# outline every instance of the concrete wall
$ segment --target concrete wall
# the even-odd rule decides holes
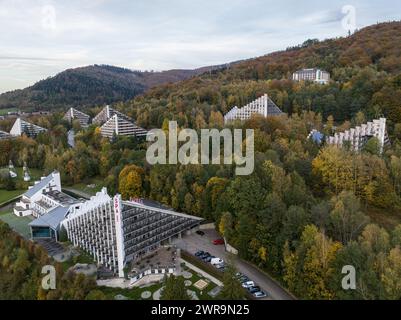
[[[236,255],[238,255],[238,250],[232,246],[228,243],[226,241],[225,245],[226,251]]]
[[[205,224],[201,224],[199,227],[200,230],[206,230],[215,229],[215,224],[213,223],[209,223]]]

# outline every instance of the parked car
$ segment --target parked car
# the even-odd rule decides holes
[[[237,279],[241,278],[243,275],[241,272],[237,272],[235,276],[236,276]]]
[[[220,264],[225,262],[220,258],[216,257],[212,259],[211,259],[210,263],[213,265],[215,265]]]
[[[204,259],[202,259],[206,262],[210,262],[213,258],[216,258],[213,256],[209,256],[207,257]]]
[[[248,290],[251,294],[261,291],[261,288],[258,286],[255,286],[247,288]]]
[[[197,230],[196,233],[201,236],[204,236],[205,234],[203,231],[199,230]]]
[[[247,276],[243,275],[244,276],[241,276],[238,280],[242,283],[246,282],[250,280]]]
[[[210,256],[210,253],[207,252],[203,253],[203,254],[198,257],[203,260],[204,259]]]
[[[213,239],[213,244],[216,245],[224,245],[224,240],[222,239],[215,239],[214,241]]]
[[[214,265],[217,269],[222,270],[226,269],[225,268],[225,266],[224,262],[219,264]]]
[[[263,291],[260,291],[253,293],[253,296],[256,298],[262,298],[267,296],[265,292]]]
[[[202,250],[200,250],[196,252],[195,255],[197,257],[198,257],[204,254],[205,252]]]
[[[242,287],[247,288],[255,286],[255,283],[252,281],[247,281],[243,283],[242,282]]]

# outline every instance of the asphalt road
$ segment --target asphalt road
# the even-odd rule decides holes
[[[238,271],[246,275],[264,290],[269,295],[264,300],[293,300],[294,298],[289,294],[267,274],[263,272],[251,264],[235,256],[233,262]],[[206,251],[215,256],[221,258],[226,261],[230,254],[225,251],[224,245],[213,245],[212,240],[220,238],[220,237],[215,230],[202,230],[206,233],[203,237],[197,234],[183,236],[182,239],[176,239],[172,242],[178,247],[192,254],[199,250]]]

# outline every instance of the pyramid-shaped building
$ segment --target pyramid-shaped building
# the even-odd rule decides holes
[[[90,118],[90,116],[74,108],[70,108],[66,113],[63,118],[71,123],[75,120],[78,120],[82,128],[83,127],[84,128],[88,126]]]
[[[10,132],[11,136],[20,136],[24,134],[28,136],[33,138],[37,136],[39,133],[48,131],[48,130],[37,125],[33,124],[21,119],[22,118],[17,118]]]
[[[135,124],[130,121],[128,121],[124,118],[117,114],[114,114],[101,128],[101,132],[102,136],[111,139],[114,135],[125,136],[145,137],[147,135],[147,131],[144,129],[135,125]]]
[[[246,120],[250,118],[254,114],[259,114],[265,117],[269,116],[280,115],[284,113],[277,107],[277,105],[269,98],[270,97],[266,94],[261,97],[241,108],[234,106],[224,117],[225,123],[235,120]]]

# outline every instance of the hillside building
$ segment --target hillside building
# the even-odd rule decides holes
[[[144,255],[158,248],[162,242],[198,226],[203,219],[196,217],[138,203],[122,201],[120,194],[111,199],[105,188],[89,201],[84,203],[79,209],[72,212],[64,222],[70,241],[75,245],[90,253],[98,263],[105,266],[121,277],[124,277],[124,270],[131,262],[139,260]]]
[[[108,121],[102,125],[101,130],[101,136],[111,139],[114,135],[125,136],[146,137],[147,131],[144,129],[135,125],[135,124],[116,114],[115,113]]]
[[[108,121],[110,119],[115,115],[119,115],[118,116],[126,121],[131,122],[133,122],[133,119],[132,119],[126,115],[114,109],[107,105],[106,107],[102,109],[102,111],[98,113],[95,117],[92,122],[97,125],[101,125]]]
[[[271,99],[266,94],[261,97],[241,108],[234,106],[224,117],[225,123],[235,120],[246,120],[250,118],[254,114],[259,114],[265,117],[270,116],[281,115],[283,113]]]
[[[81,248],[92,256],[97,263],[107,268],[120,278],[125,276],[124,269],[132,267],[135,262],[148,253],[158,248],[163,243],[181,235],[185,232],[192,232],[204,219],[169,210],[161,206],[134,202],[122,201],[121,196],[117,195],[112,198],[108,195],[106,187],[88,200],[76,199],[65,194],[61,191],[60,174],[56,171],[48,176],[43,178],[27,191],[16,205],[13,212],[18,216],[25,216],[30,214],[37,218],[30,223],[32,239],[50,239],[59,240],[61,230],[65,228],[68,239],[76,246]]]
[[[82,128],[86,128],[89,124],[90,118],[90,116],[74,108],[70,108],[66,113],[63,118],[71,123],[75,120],[78,120]]]
[[[11,139],[13,136],[8,133],[4,131],[0,130],[0,140]]]
[[[48,130],[37,125],[33,124],[21,119],[22,118],[17,118],[10,132],[11,136],[21,136],[24,134],[28,136],[28,137],[35,138],[39,133],[48,131]]]
[[[14,208],[14,214],[18,216],[26,216],[31,215],[37,218],[49,213],[54,209],[61,206],[67,207],[79,203],[80,201],[62,192],[61,187],[60,172],[55,171],[46,177],[42,177],[41,180],[35,182],[34,185],[29,187],[28,191],[23,194],[19,202],[17,202]]]
[[[329,83],[330,79],[330,73],[327,72],[319,69],[313,68],[309,68],[311,69],[305,69],[299,70],[293,73],[293,80],[296,81],[312,81],[321,84],[325,84]]]
[[[374,136],[378,139],[380,148],[380,153],[382,153],[385,145],[389,143],[386,127],[386,118],[380,118],[359,126],[350,129],[343,132],[337,133],[333,136],[326,137],[326,143],[329,144],[340,146],[340,147],[348,143],[351,150],[359,152],[358,151],[362,150],[367,141]]]

